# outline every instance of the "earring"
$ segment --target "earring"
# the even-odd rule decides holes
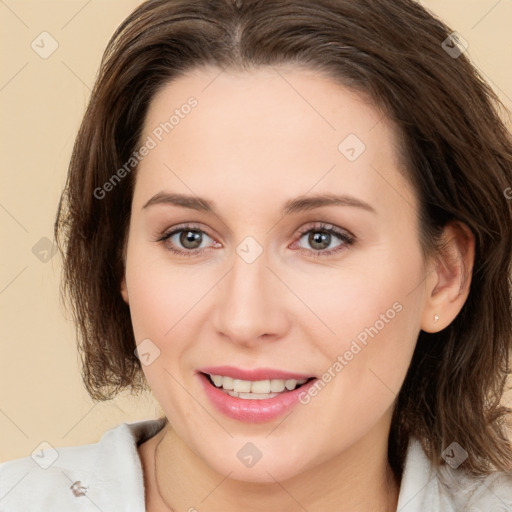
[[[438,322],[439,318],[439,317],[436,313],[434,316],[434,322]]]

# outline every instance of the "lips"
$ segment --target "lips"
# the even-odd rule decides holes
[[[254,423],[259,423],[273,420],[284,414],[297,404],[300,393],[306,391],[317,379],[311,375],[295,373],[279,370],[263,368],[252,370],[245,370],[233,367],[203,367],[198,374],[204,390],[212,405],[221,413],[239,421]]]
[[[294,373],[282,370],[267,368],[262,368],[247,370],[229,366],[217,366],[215,367],[206,367],[199,369],[200,372],[206,374],[227,376],[236,379],[251,381],[255,381],[271,379],[279,379],[286,380],[291,379],[300,380],[312,378],[312,375],[298,373]]]

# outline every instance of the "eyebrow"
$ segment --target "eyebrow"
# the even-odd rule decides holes
[[[348,195],[321,194],[323,195],[304,196],[298,197],[287,201],[282,210],[283,216],[299,212],[307,211],[326,206],[346,206],[359,208],[376,214],[376,210],[370,205],[364,201]],[[215,207],[214,203],[207,199],[189,195],[175,193],[159,192],[148,200],[144,205],[142,209],[155,205],[167,204],[182,207],[213,214],[221,218]]]

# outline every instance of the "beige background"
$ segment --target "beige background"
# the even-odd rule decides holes
[[[117,26],[140,2],[136,0],[30,1],[0,0],[1,35],[0,100],[1,131],[0,222],[2,246],[0,268],[0,313],[1,317],[0,350],[0,461],[28,455],[44,440],[56,447],[96,442],[105,430],[125,421],[156,417],[158,408],[151,396],[133,397],[124,395],[110,402],[93,404],[82,385],[74,342],[74,327],[65,317],[58,296],[60,262],[57,256],[44,263],[44,248],[51,244],[54,217],[60,193],[64,183],[73,140],[90,93],[104,47]],[[508,108],[512,108],[512,0],[424,0],[424,4],[442,17],[469,42],[469,55],[492,84]],[[44,30],[58,42],[58,49],[46,59],[41,58],[30,45]],[[512,405],[512,395],[505,398]]]

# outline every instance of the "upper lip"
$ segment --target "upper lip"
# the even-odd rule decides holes
[[[212,375],[219,375],[229,377],[236,379],[251,381],[256,381],[278,379],[287,380],[292,379],[299,380],[308,379],[314,376],[305,374],[291,372],[278,369],[267,368],[244,369],[231,366],[214,366],[210,367],[205,367],[198,370],[200,372]]]

